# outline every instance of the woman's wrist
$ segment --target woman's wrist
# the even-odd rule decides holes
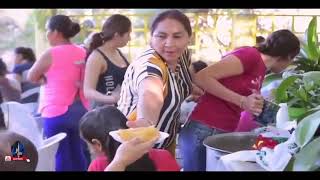
[[[244,109],[245,105],[244,107],[245,104],[246,98],[245,96],[241,96],[240,99],[239,107],[242,109]]]

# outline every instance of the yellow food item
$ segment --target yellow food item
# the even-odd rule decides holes
[[[137,137],[141,138],[144,142],[148,141],[160,135],[159,130],[152,126],[148,127],[142,127],[136,128],[124,129],[118,130],[118,133],[122,140],[124,141],[128,141],[136,137]]]

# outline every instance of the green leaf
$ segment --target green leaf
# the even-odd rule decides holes
[[[320,137],[318,137],[308,144],[303,148],[302,148],[300,152],[295,155],[295,159],[293,163],[293,171],[313,171],[319,168],[320,154]]]
[[[286,92],[289,87],[293,85],[295,81],[298,77],[296,76],[291,76],[283,80],[277,89],[275,95],[276,103],[283,103],[288,101],[288,96],[287,92]]]
[[[297,128],[296,131],[296,140],[297,144],[301,147],[305,146],[313,137],[317,129],[320,124],[320,111],[318,111],[306,117],[299,123]]]
[[[316,84],[320,85],[320,71],[309,71],[311,72],[307,72],[303,74],[303,81],[307,81],[308,82],[312,81]]]
[[[314,82],[315,81],[303,81],[304,85],[306,91],[310,93],[308,94],[311,94],[311,92],[314,88],[315,87]]]
[[[308,59],[310,56],[309,49],[307,45],[308,44],[303,44],[301,49],[300,50],[300,54],[299,55],[301,56],[298,56],[300,60],[300,58]]]
[[[297,122],[298,123],[304,119],[306,117],[316,112],[318,110],[309,109],[305,109],[305,113],[302,114],[295,119]]]
[[[308,100],[308,96],[304,88],[302,87],[304,86],[300,86],[298,90],[298,93],[301,99],[305,102],[309,101]]]
[[[284,170],[285,171],[293,171],[293,167],[295,158],[293,157],[291,157],[290,161],[289,161]]]
[[[308,51],[310,56],[309,58],[314,61],[317,61],[319,57],[318,41],[317,32],[317,18],[315,15],[315,18],[314,16],[309,24],[307,31],[307,39]]]
[[[291,120],[296,119],[300,117],[306,113],[307,112],[306,108],[301,108],[289,107],[288,110],[289,116]]]

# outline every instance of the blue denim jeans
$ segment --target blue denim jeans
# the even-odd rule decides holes
[[[180,133],[179,136],[180,151],[182,156],[183,163],[183,167],[184,171],[206,171],[206,148],[203,144],[203,141],[209,136],[222,133],[225,133],[221,131],[216,129],[213,129],[205,125],[193,120],[191,120],[182,128]]]

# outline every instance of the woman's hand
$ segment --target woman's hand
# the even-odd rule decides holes
[[[106,171],[124,171],[126,167],[133,163],[137,160],[139,159],[145,154],[150,151],[156,142],[158,140],[159,136],[149,140],[151,141],[144,142],[140,139],[139,138],[135,138],[129,141],[123,143],[119,146],[117,150],[114,158],[110,164],[109,164],[105,170]]]
[[[192,84],[192,91],[191,95],[187,98],[187,101],[193,101],[197,102],[200,97],[204,94],[204,90],[203,90],[199,87],[193,83]]]
[[[38,84],[43,85],[47,83],[47,80],[45,76],[43,75],[42,75],[38,82]]]
[[[256,93],[252,93],[252,94],[246,97],[244,97],[243,95],[242,100],[240,103],[240,107],[245,110],[248,111],[257,116],[262,112],[263,104],[264,100],[262,95]]]

